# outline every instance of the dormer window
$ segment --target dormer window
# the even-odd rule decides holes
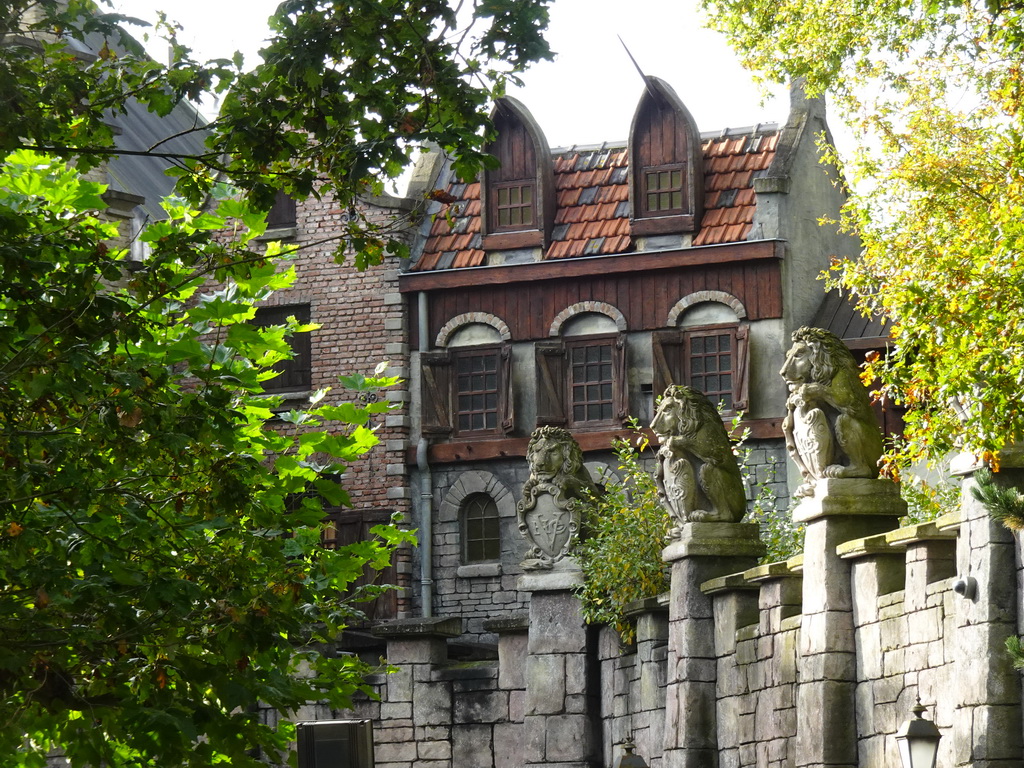
[[[535,197],[535,183],[531,181],[519,181],[492,185],[492,189],[495,199],[493,207],[494,231],[512,231],[532,228],[536,220],[534,204]]]
[[[649,215],[681,214],[684,210],[685,189],[683,183],[685,171],[685,164],[673,164],[662,166],[645,168],[643,172],[644,178],[644,190],[643,194],[644,214]]]
[[[529,112],[515,100],[506,97],[498,101],[493,116],[497,137],[486,149],[499,161],[499,167],[484,172],[481,189],[483,237],[482,242],[484,250],[496,250],[543,247],[547,244],[554,217],[554,196],[553,164],[546,140]]]
[[[632,204],[631,234],[639,235],[680,234],[698,230],[703,210],[703,161],[699,134],[692,117],[670,86],[656,78],[647,78],[647,86],[634,115],[630,140],[630,193]]]

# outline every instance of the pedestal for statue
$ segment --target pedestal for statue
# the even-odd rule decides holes
[[[894,529],[907,510],[897,485],[889,480],[858,478],[821,478],[814,483],[813,495],[803,498],[793,511],[793,519],[806,525],[803,567],[803,615],[800,634],[796,766],[851,768],[857,766],[857,741],[855,712],[856,654],[851,587],[851,562],[839,557],[835,549],[843,542]]]
[[[715,652],[712,598],[699,589],[704,581],[753,568],[764,552],[757,523],[717,523],[687,522],[678,528],[679,537],[663,550],[663,559],[671,565],[671,588],[669,608],[669,637],[666,684],[666,714],[663,761],[664,768],[715,768],[718,764],[716,700],[717,661]]]
[[[974,595],[954,600],[958,652],[954,690],[949,692],[955,707],[953,765],[1007,766],[1020,763],[1023,749],[1021,729],[1022,707],[1018,675],[1012,668],[1012,659],[1005,646],[1007,638],[1024,633],[1024,605],[1019,584],[1024,551],[1021,537],[993,518],[984,504],[974,497],[972,489],[978,486],[974,475],[985,466],[973,457],[959,455],[950,466],[953,473],[964,477],[957,551],[957,574],[974,580]],[[997,485],[1024,492],[1024,451],[1019,443],[999,451],[1000,470],[991,477]]]
[[[600,761],[597,731],[588,711],[588,696],[600,693],[586,690],[591,678],[587,650],[587,629],[580,602],[572,590],[582,582],[582,573],[570,557],[557,561],[552,569],[525,574],[518,580],[517,589],[530,593],[529,630],[525,671],[525,700],[524,733],[520,764],[526,768],[594,768]]]

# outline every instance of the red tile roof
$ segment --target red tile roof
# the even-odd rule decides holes
[[[551,241],[543,256],[545,260],[631,252],[634,246],[629,224],[628,153],[624,145],[557,150],[553,157],[557,205]],[[705,213],[692,242],[694,246],[744,241],[750,234],[755,206],[753,179],[763,174],[774,158],[780,133],[774,126],[738,135],[725,135],[703,139],[705,182]],[[444,205],[434,218],[422,254],[411,269],[421,271],[484,265],[486,253],[481,249],[480,183],[450,182],[446,191],[455,201]]]

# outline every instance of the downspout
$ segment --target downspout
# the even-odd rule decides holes
[[[424,618],[432,617],[433,582],[432,574],[432,479],[428,459],[428,442],[421,429],[416,451],[416,461],[420,479],[420,492],[419,507],[421,554],[421,611]],[[418,296],[418,351],[422,354],[429,351],[428,332],[428,299],[426,291],[419,291]],[[420,381],[420,399],[422,403],[422,375]]]

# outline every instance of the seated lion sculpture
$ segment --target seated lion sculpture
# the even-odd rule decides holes
[[[801,472],[804,482],[796,492],[795,497],[813,496],[816,481],[823,478],[877,478],[877,463],[883,449],[882,438],[867,391],[860,380],[855,359],[839,338],[824,329],[803,327],[793,333],[793,344],[780,371],[788,386],[787,414],[782,426],[788,450]]]
[[[657,457],[656,481],[661,501],[675,522],[670,537],[678,538],[681,526],[688,522],[738,522],[746,511],[746,497],[741,475],[720,415],[705,395],[690,387],[674,385],[666,389],[651,425],[661,444]]]
[[[544,426],[535,430],[528,445],[526,456],[530,471],[530,475],[523,487],[522,499],[517,503],[517,518],[519,530],[531,546],[523,566],[527,570],[540,570],[552,568],[556,563],[569,555],[574,547],[579,533],[580,521],[579,501],[596,492],[595,486],[584,464],[582,451],[570,433],[560,427]]]

